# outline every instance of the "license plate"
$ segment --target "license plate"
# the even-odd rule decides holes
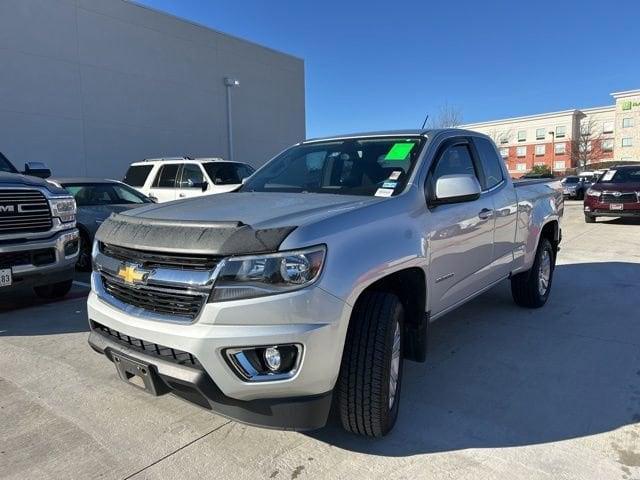
[[[0,287],[4,287],[11,286],[12,284],[12,273],[11,269],[0,269]]]
[[[624,209],[624,205],[622,204],[610,204],[610,210],[622,210]]]

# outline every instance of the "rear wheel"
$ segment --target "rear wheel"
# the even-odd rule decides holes
[[[35,293],[40,297],[46,299],[56,299],[64,297],[68,294],[72,287],[72,279],[70,279],[65,281],[49,285],[38,286],[34,288]]]
[[[553,248],[550,241],[541,237],[533,266],[529,271],[514,275],[511,280],[511,286],[512,296],[516,304],[529,308],[538,308],[543,306],[546,302],[550,293],[551,289],[555,264],[555,257]]]
[[[585,222],[588,223],[595,223],[596,221],[596,217],[588,214],[585,214]]]
[[[402,304],[396,295],[385,292],[365,292],[356,305],[351,319],[344,350],[340,374],[337,386],[337,401],[343,427],[348,431],[361,435],[376,437],[384,436],[392,429],[398,416],[403,364],[403,328],[404,312]]]

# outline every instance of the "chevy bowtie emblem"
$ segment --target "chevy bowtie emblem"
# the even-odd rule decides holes
[[[151,272],[148,270],[141,269],[138,265],[122,264],[118,271],[117,276],[126,283],[134,285],[138,285],[146,283],[147,278]]]

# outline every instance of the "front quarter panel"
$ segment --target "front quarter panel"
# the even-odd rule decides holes
[[[425,268],[426,248],[418,219],[425,208],[424,202],[418,200],[419,195],[416,188],[411,188],[399,197],[392,197],[351,212],[346,212],[307,226],[300,227],[290,234],[281,246],[281,251],[319,244],[327,244],[327,256],[318,286],[352,306],[365,288],[381,278],[397,271],[413,267]]]

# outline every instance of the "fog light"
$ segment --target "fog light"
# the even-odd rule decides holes
[[[264,359],[266,364],[269,369],[274,372],[279,370],[281,366],[281,356],[279,351],[277,347],[267,347],[264,352]]]
[[[69,256],[73,255],[78,252],[79,244],[78,238],[65,243],[64,248],[64,252],[65,256]]]

